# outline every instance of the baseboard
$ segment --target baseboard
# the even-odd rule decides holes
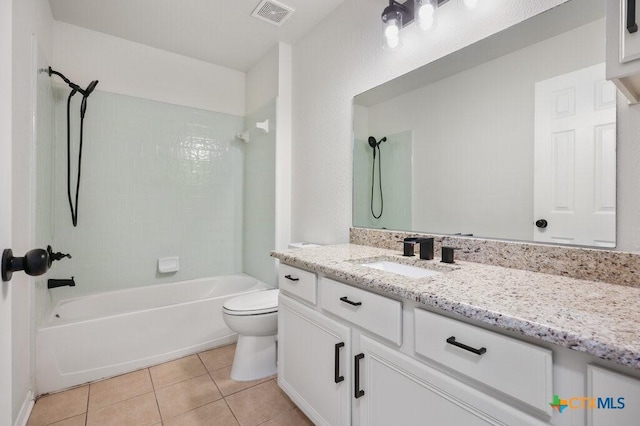
[[[19,413],[13,426],[26,426],[27,423],[35,402],[34,399],[34,395],[32,391],[29,391],[26,396]]]

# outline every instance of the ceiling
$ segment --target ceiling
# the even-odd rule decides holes
[[[261,0],[49,0],[54,19],[149,46],[230,68],[239,71],[246,72],[278,42],[293,44],[345,0],[276,0],[281,4],[294,9],[294,13],[279,27],[249,16]]]

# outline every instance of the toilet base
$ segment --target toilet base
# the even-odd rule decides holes
[[[239,335],[231,371],[230,378],[235,381],[252,381],[260,379],[276,374],[277,370],[276,363],[276,336],[245,336]]]

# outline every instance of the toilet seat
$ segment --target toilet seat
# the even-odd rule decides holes
[[[230,299],[223,304],[223,313],[229,315],[240,316],[259,315],[277,312],[278,310],[278,301],[279,289],[272,289],[247,294]]]

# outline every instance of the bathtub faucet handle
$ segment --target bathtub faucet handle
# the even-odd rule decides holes
[[[58,261],[66,257],[68,258],[72,258],[73,257],[69,254],[65,254],[60,252],[53,253],[51,246],[47,246],[47,251],[49,255],[50,261]]]

